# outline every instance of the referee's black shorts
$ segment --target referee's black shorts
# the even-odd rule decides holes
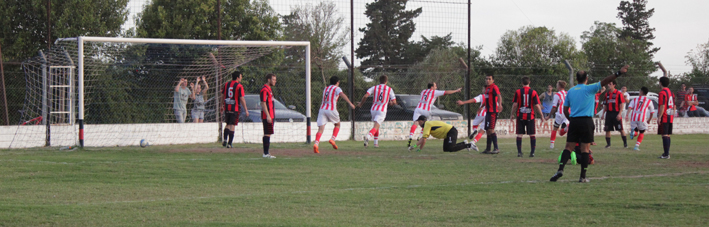
[[[571,117],[569,120],[567,142],[580,143],[590,143],[594,142],[594,136],[595,126],[593,120],[593,118],[589,117]]]

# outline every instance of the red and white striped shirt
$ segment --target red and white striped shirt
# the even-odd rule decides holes
[[[648,114],[648,110],[650,110],[650,113],[654,111],[654,106],[652,105],[652,101],[646,96],[639,96],[631,101],[629,108],[632,109],[631,121],[642,121],[640,122],[646,121]]]
[[[435,102],[438,96],[439,97],[445,95],[445,91],[437,90],[426,89],[421,92],[421,98],[417,107],[417,109],[421,109],[423,110],[430,111],[431,107]]]
[[[392,88],[384,84],[380,84],[372,87],[367,90],[367,94],[372,95],[373,97],[373,101],[372,106],[370,110],[375,111],[379,111],[386,112],[388,108],[388,102],[391,100],[395,100],[395,96],[394,92]]]
[[[333,85],[329,85],[329,86],[325,88],[323,94],[322,103],[320,109],[328,110],[332,110],[336,111],[337,109],[336,104],[340,94],[342,91],[340,87]]]
[[[561,90],[555,94],[552,104],[553,107],[557,107],[557,113],[563,115],[563,104],[564,104],[567,93],[565,90]]]
[[[475,102],[480,103],[480,107],[476,116],[483,117],[485,117],[487,112],[484,103],[484,95],[482,94],[477,96],[474,99]]]

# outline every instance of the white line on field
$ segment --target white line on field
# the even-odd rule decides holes
[[[331,189],[312,191],[297,191],[273,193],[248,193],[231,195],[213,196],[187,197],[166,198],[160,199],[130,200],[81,203],[61,204],[57,205],[98,205],[109,204],[132,203],[157,202],[167,202],[183,200],[195,200],[221,198],[230,198],[252,196],[279,195],[316,193],[321,194],[329,192],[368,190],[384,190],[402,188],[423,188],[428,187],[432,188],[439,187],[464,186],[473,185],[489,185],[500,184],[523,183],[537,183],[548,182],[545,180],[524,180],[520,181],[506,181],[480,182],[453,184],[427,185],[390,186],[372,187],[346,188],[344,189]],[[593,180],[618,179],[650,178],[651,177],[665,177],[686,175],[693,174],[707,174],[709,171],[698,171],[694,172],[669,173],[661,174],[638,175],[624,176],[608,176],[587,178]],[[572,182],[576,180],[559,180],[562,182]]]

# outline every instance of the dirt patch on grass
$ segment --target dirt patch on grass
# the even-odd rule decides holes
[[[523,159],[517,159],[516,162],[521,163],[555,163],[559,160],[555,159],[544,159],[527,158]]]
[[[703,168],[709,168],[709,162],[693,161],[689,161],[685,162],[677,162],[676,165],[678,165],[682,167],[686,167]]]
[[[371,152],[353,151],[344,151],[328,149],[322,150],[321,149],[320,154],[315,154],[312,149],[275,149],[271,148],[270,151],[271,154],[277,157],[296,157],[326,155],[358,156],[368,155],[366,156],[377,155]],[[158,152],[173,153],[236,153],[234,154],[245,153],[257,154],[259,155],[263,153],[263,148],[233,148],[229,149],[220,147],[218,148],[191,148],[169,149],[165,149]]]

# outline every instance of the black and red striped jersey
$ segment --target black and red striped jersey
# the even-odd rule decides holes
[[[534,106],[540,103],[539,98],[537,92],[529,87],[524,87],[517,90],[515,93],[513,100],[514,103],[517,103],[517,118],[521,120],[534,120]]]
[[[273,99],[273,95],[271,87],[267,84],[265,84],[260,91],[260,101],[266,103],[266,108],[272,120],[275,118]],[[261,117],[261,119],[267,119],[267,117],[266,113],[262,110]]]
[[[604,103],[606,112],[619,112],[621,109],[621,104],[626,102],[623,93],[616,89],[617,90],[606,92]]]
[[[225,111],[230,111],[239,112],[239,100],[245,96],[243,86],[238,82],[233,80],[228,82],[224,85],[224,89],[222,90],[224,99]]]
[[[660,91],[658,101],[658,106],[663,106],[663,104],[665,108],[664,110],[664,114],[662,114],[661,123],[673,123],[674,115],[674,96],[670,90],[669,88],[664,88]],[[662,109],[661,109],[657,111],[662,111]],[[660,113],[658,113],[658,117]]]
[[[500,92],[498,86],[494,84],[493,84],[486,86],[486,90],[484,95],[485,101],[484,103],[488,113],[497,113],[499,112],[498,105],[500,102]]]

